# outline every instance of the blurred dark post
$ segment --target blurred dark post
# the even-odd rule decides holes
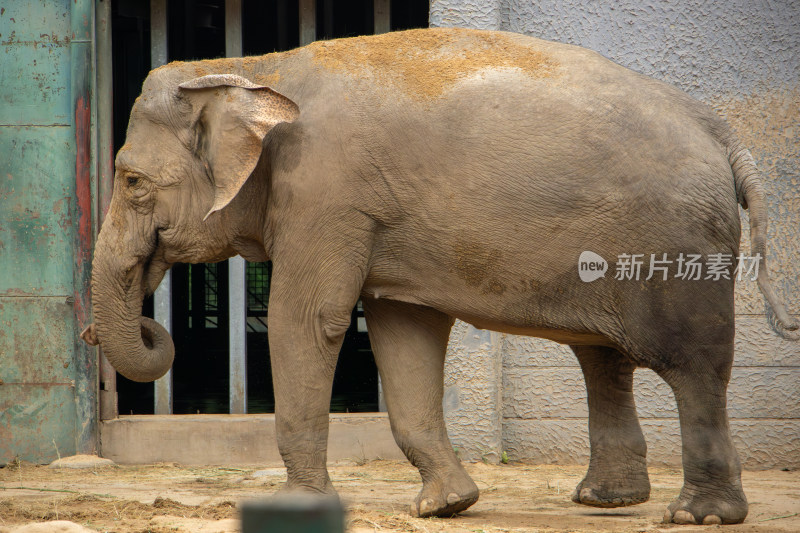
[[[314,496],[303,494],[287,494],[276,496],[268,500],[244,502],[241,507],[242,533],[345,533],[345,519],[343,506],[337,497],[325,496]]]

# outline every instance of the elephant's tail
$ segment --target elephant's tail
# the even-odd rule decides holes
[[[734,177],[738,202],[749,211],[750,226],[751,256],[760,258],[757,279],[758,286],[769,304],[767,308],[768,319],[777,333],[783,337],[792,340],[800,340],[800,325],[788,313],[785,306],[775,293],[770,280],[766,260],[766,241],[768,222],[766,198],[762,180],[749,151],[735,140],[728,150],[728,157]]]

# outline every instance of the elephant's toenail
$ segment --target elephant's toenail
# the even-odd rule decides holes
[[[571,500],[576,503],[581,503],[580,496],[578,489],[577,488],[572,492],[571,496]]]
[[[419,510],[419,514],[422,515],[426,514],[432,511],[434,506],[434,502],[431,498],[426,498],[420,503]]]
[[[593,502],[597,500],[597,499],[592,489],[588,488],[583,488],[580,492],[580,501],[586,501]]]
[[[689,512],[685,510],[679,510],[674,513],[672,520],[673,522],[679,524],[695,524],[697,523],[693,515]]]
[[[447,504],[452,505],[456,503],[461,499],[457,493],[449,493],[447,497]]]
[[[672,519],[672,514],[670,510],[666,508],[662,521],[664,523],[671,523]]]
[[[722,521],[720,517],[716,515],[708,515],[704,518],[703,523],[703,525],[718,525],[722,523]]]
[[[411,503],[409,512],[412,517],[419,517],[420,515],[419,510],[416,503]]]

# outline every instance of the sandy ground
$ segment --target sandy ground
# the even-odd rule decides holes
[[[364,464],[341,464],[331,467],[331,475],[347,509],[347,525],[350,532],[557,532],[612,531],[616,532],[711,531],[722,527],[727,532],[800,532],[800,471],[744,472],[743,483],[750,502],[750,513],[745,524],[733,526],[669,526],[660,523],[666,505],[678,494],[682,474],[677,470],[651,468],[652,496],[648,503],[621,509],[595,509],[573,504],[568,496],[585,471],[583,466],[503,465],[470,464],[465,466],[483,492],[477,504],[460,515],[447,519],[416,519],[408,516],[408,505],[420,488],[419,476],[409,464],[390,461],[377,461]],[[94,531],[171,533],[176,532],[205,533],[239,531],[237,502],[270,495],[284,482],[285,470],[277,467],[192,467],[170,464],[139,466],[117,466],[84,470],[53,469],[29,464],[12,464],[0,469],[0,532],[13,531],[23,524],[50,521],[43,529],[25,529],[45,532],[59,530],[53,521],[70,521]]]

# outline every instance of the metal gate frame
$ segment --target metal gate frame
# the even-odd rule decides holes
[[[114,163],[113,142],[111,35],[111,1],[97,0],[96,11],[98,127],[98,159],[97,163],[99,210],[96,220],[101,221],[107,211],[111,196]],[[246,337],[246,261],[239,256],[229,259],[229,391],[229,414],[243,414],[247,412]],[[151,70],[167,63],[167,0],[150,0]],[[118,418],[118,401],[116,383],[116,371],[100,352],[99,399],[100,421]],[[242,0],[225,0],[225,39],[226,57],[238,57],[242,55]],[[154,295],[154,318],[172,334],[172,272],[168,271]],[[300,46],[314,42],[317,37],[315,0],[299,0]],[[159,415],[173,414],[173,394],[172,369],[155,383],[154,414]],[[374,34],[390,31],[390,0],[374,0]],[[387,411],[379,378],[378,388],[380,412]],[[94,231],[99,230],[99,222]]]

